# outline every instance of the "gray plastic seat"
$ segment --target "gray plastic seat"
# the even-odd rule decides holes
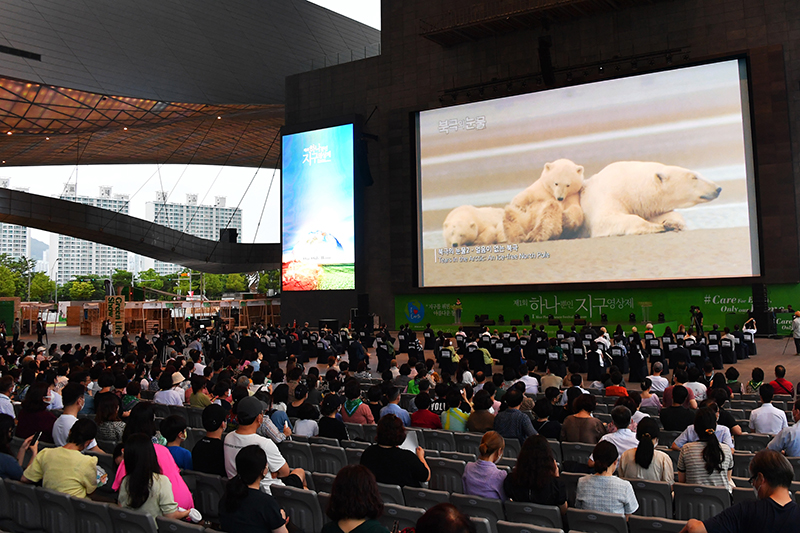
[[[521,445],[518,439],[504,439],[505,443],[504,456],[510,458],[517,458],[519,455],[521,449]]]
[[[627,523],[624,515],[615,514],[584,510],[570,508],[567,511],[567,520],[570,526],[570,531],[580,531],[588,533],[628,533]]]
[[[633,487],[639,506],[635,514],[640,516],[651,517],[672,518],[673,514],[673,507],[671,487],[669,483],[634,479],[630,479],[629,481]]]
[[[377,424],[366,424],[360,426],[362,429],[365,441],[371,444],[374,443],[377,436]],[[353,438],[352,433],[350,438]]]
[[[102,454],[94,452],[84,452],[85,455],[93,456],[97,458],[97,465],[105,471],[108,477],[106,484],[96,489],[97,493],[112,498],[116,500],[117,494],[112,487],[117,471],[118,465],[115,463],[112,455]]]
[[[757,452],[766,449],[766,448],[772,437],[768,435],[751,433],[744,433],[736,437],[735,443],[737,451]]]
[[[502,501],[498,499],[491,499],[482,497],[453,493],[450,497],[450,502],[458,508],[463,513],[471,517],[476,516],[488,519],[493,533],[497,533],[495,525],[497,521],[505,518]]]
[[[470,453],[478,456],[480,452],[479,449],[483,435],[476,433],[467,433],[459,432],[454,434],[455,443],[457,452],[462,453]]]
[[[156,517],[158,533],[203,533],[207,530],[202,526],[188,523],[184,521],[173,520],[162,516]]]
[[[194,472],[195,482],[194,502],[195,506],[205,519],[216,521],[219,517],[219,503],[225,491],[226,479],[219,476],[204,473]]]
[[[693,518],[702,521],[710,518],[720,513],[731,505],[730,495],[725,487],[711,487],[692,484],[674,484],[675,518],[679,520],[688,520]]]
[[[470,516],[469,518],[472,525],[476,533],[496,533],[496,526],[487,519],[488,518],[477,516]]]
[[[574,506],[576,497],[578,480],[582,477],[589,474],[561,472],[559,477],[566,487],[568,505],[570,508]]]
[[[399,505],[405,505],[405,501],[402,489],[399,485],[393,485],[389,484],[377,483],[380,495],[384,503],[389,503]]]
[[[272,496],[276,498],[281,506],[290,518],[294,525],[307,532],[316,531],[320,531],[324,524],[324,518],[320,504],[317,495],[314,491],[298,489],[293,487],[273,485],[271,488]]]
[[[114,525],[114,533],[157,533],[156,523],[153,517],[148,513],[113,506],[109,506],[108,511]]]
[[[313,482],[313,489],[317,492],[323,491],[329,493],[331,492],[332,485],[334,480],[336,476],[332,474],[324,473],[319,473],[315,472],[310,475]]]
[[[359,439],[366,440],[364,431],[362,425],[360,424],[345,422],[345,426],[349,436],[352,440]]]
[[[337,447],[341,446],[338,440],[334,438],[321,437],[317,436],[309,437],[309,444],[317,444]]]
[[[344,451],[347,458],[348,465],[356,465],[360,464],[361,457],[365,450],[358,448],[345,448]]]
[[[659,436],[659,444],[667,447],[671,447],[672,443],[681,435],[682,431],[673,431],[661,430]]]
[[[378,519],[383,526],[392,531],[396,521],[400,530],[410,527],[415,527],[419,518],[424,514],[425,510],[420,508],[415,508],[391,504],[385,504],[383,513]]]
[[[449,503],[449,492],[443,491],[411,487],[403,487],[403,493],[406,506],[410,507],[421,508],[426,510],[440,503]]]
[[[732,473],[733,476],[747,478],[749,479],[750,475],[749,465],[756,454],[746,453],[741,453],[737,452],[733,454],[734,462],[734,467]],[[737,445],[738,443],[738,437],[737,438]]]
[[[450,459],[463,461],[467,463],[476,461],[478,457],[474,454],[468,453],[463,453],[452,451],[440,451],[439,454],[440,457]]]
[[[317,492],[317,498],[320,505],[321,510],[323,514],[323,518],[327,520],[326,512],[331,498],[331,494],[326,492]]]
[[[300,468],[306,470],[315,470],[314,459],[310,444],[293,440],[281,442],[278,446],[280,451],[290,468]]]
[[[557,506],[549,506],[541,505],[525,502],[519,502],[505,501],[503,504],[505,512],[505,517],[509,522],[516,523],[530,524],[545,528],[563,529],[563,525],[562,516],[560,510]]]
[[[669,519],[648,517],[632,516],[628,519],[630,533],[679,533],[687,523],[683,521]]]
[[[346,449],[351,448],[361,449],[363,450],[368,448],[371,444],[364,442],[360,441],[348,440],[341,441],[341,446]]]
[[[187,437],[185,441],[182,445],[182,447],[190,451],[192,451],[194,447],[206,434],[205,429],[201,428],[196,428],[188,427],[186,431]]]
[[[348,465],[348,458],[344,449],[338,446],[332,446],[317,444],[311,444],[310,449],[313,456],[313,461],[312,468],[307,469],[322,473],[337,474],[341,468]],[[296,467],[290,463],[289,464],[294,468]]]
[[[3,478],[0,478],[0,529],[8,531],[11,530],[12,520],[11,508],[9,498]]]
[[[747,501],[756,500],[756,496],[751,488],[745,488],[735,487],[732,492],[732,504],[735,505]]]
[[[187,423],[188,427],[193,428],[198,428],[203,429],[202,418],[203,409],[196,407],[186,407]]]
[[[563,457],[561,446],[561,443],[557,440],[552,439],[548,439],[548,443],[553,453],[554,457],[558,463],[562,463]]]
[[[5,484],[8,497],[13,524],[11,524],[12,531],[19,532],[44,532],[39,502],[33,485],[28,485],[9,480],[5,480]]]
[[[563,533],[562,528],[553,528],[538,526],[530,524],[507,521],[498,521],[496,525],[498,533]]]
[[[452,493],[459,493],[463,492],[462,478],[466,462],[440,458],[431,458],[428,462],[431,471],[430,488],[437,490],[443,490]]]
[[[70,496],[63,493],[42,488],[37,488],[36,493],[39,503],[43,528],[48,533],[75,533],[75,522],[74,511]]]
[[[113,533],[114,530],[108,510],[108,504],[94,502],[90,500],[82,498],[72,498],[71,500],[75,515],[76,533]]]
[[[576,442],[562,442],[561,448],[563,461],[574,461],[580,464],[584,465],[588,464],[588,461],[594,449],[594,445]]]
[[[425,440],[424,447],[426,449],[441,451],[456,451],[456,445],[453,432],[441,430],[428,430],[423,431]]]

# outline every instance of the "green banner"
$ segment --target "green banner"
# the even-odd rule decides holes
[[[497,323],[497,329],[509,329],[511,320],[522,320],[525,324],[546,322],[549,315],[562,320],[565,325],[571,325],[576,314],[596,325],[600,324],[602,315],[606,315],[609,324],[613,327],[618,323],[627,329],[632,325],[630,314],[636,315],[634,324],[641,325],[647,322],[657,322],[659,313],[663,313],[665,322],[675,326],[681,324],[691,326],[690,305],[699,306],[704,316],[704,325],[707,330],[715,323],[723,327],[729,324],[743,324],[752,305],[752,290],[750,286],[721,287],[548,291],[534,291],[498,293],[434,294],[400,295],[395,298],[396,328],[407,323],[414,329],[422,330],[427,323],[445,331],[455,331],[458,326],[456,315],[456,300],[460,299],[461,314],[460,325],[475,325],[475,316],[486,315]],[[503,314],[503,324],[499,321]]]

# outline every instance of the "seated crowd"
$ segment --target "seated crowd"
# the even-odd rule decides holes
[[[258,328],[242,334],[226,333],[225,350],[206,357],[199,343],[188,344],[186,357],[174,339],[157,350],[143,335],[120,352],[68,345],[44,350],[19,344],[6,351],[0,377],[0,478],[36,484],[80,498],[90,497],[106,480],[96,455],[110,453],[116,469],[113,484],[119,506],[173,519],[202,520],[181,471],[196,471],[228,478],[217,525],[226,532],[268,529],[280,533],[297,530],[270,491],[277,486],[307,488],[306,471],[286,462],[278,445],[297,436],[350,440],[346,423],[376,426],[376,441],[364,450],[359,464],[341,468],[332,486],[324,533],[388,533],[377,520],[383,507],[375,482],[406,487],[422,487],[432,478],[424,448],[407,449],[407,427],[483,434],[476,460],[465,465],[463,493],[489,498],[556,506],[564,513],[570,507],[629,516],[640,507],[629,479],[666,482],[697,484],[732,489],[735,438],[743,434],[741,423],[727,410],[734,394],[758,394],[762,405],[750,412],[748,432],[773,435],[767,450],[758,453],[750,464],[751,480],[760,500],[734,506],[708,521],[687,523],[686,531],[746,531],[741,524],[774,524],[777,532],[782,524],[797,523],[800,511],[788,495],[794,472],[785,456],[800,456],[798,425],[789,426],[784,411],[771,405],[775,395],[795,392],[782,365],[775,368],[775,380],[766,384],[763,370],[754,368],[751,381],[743,385],[734,366],[720,374],[710,361],[700,366],[682,360],[652,362],[650,376],[627,376],[640,383],[641,392],[628,389],[622,371],[598,352],[593,382],[584,388],[584,367],[551,342],[554,358],[517,358],[518,365],[495,359],[487,348],[479,348],[479,368],[470,368],[470,359],[444,339],[432,360],[420,348],[403,364],[387,360],[378,380],[371,377],[368,347],[348,352],[350,362],[331,355],[326,365],[306,366],[303,353],[288,353],[284,369],[250,340],[278,334],[271,328]],[[455,507],[443,503],[430,509],[417,523],[417,531],[469,531],[473,528]],[[188,420],[175,414],[156,419],[156,406],[185,406],[202,410],[203,437],[187,450]],[[556,462],[552,441],[585,443],[595,447],[587,463]],[[561,470],[588,474],[579,479],[573,503],[560,476]],[[498,465],[509,441],[519,442],[520,451],[510,470]],[[658,443],[663,431],[680,432],[670,444],[678,458],[676,464]],[[597,417],[598,396],[614,397],[607,423]],[[387,329],[377,335],[386,346],[395,344]],[[624,343],[616,334],[613,342],[631,352],[645,353]],[[604,328],[591,348],[610,340]],[[800,404],[793,404],[793,418],[800,421]],[[466,347],[479,340],[456,336]],[[415,347],[407,340],[399,351],[410,351]],[[288,333],[297,339],[310,334],[306,331]],[[493,365],[502,362],[503,372],[492,373]],[[18,451],[12,452],[12,437],[18,437]],[[55,445],[39,451],[39,442]]]

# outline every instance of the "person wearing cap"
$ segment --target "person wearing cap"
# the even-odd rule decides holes
[[[180,372],[176,372],[171,375],[171,381],[172,387],[168,389],[163,389],[157,392],[154,396],[154,403],[158,404],[167,405],[183,406],[184,393],[180,386],[185,378]]]
[[[305,489],[305,471],[301,469],[291,469],[281,454],[276,444],[271,440],[256,433],[263,420],[265,405],[255,397],[247,396],[240,400],[236,405],[237,418],[239,425],[235,431],[228,434],[224,440],[224,455],[226,475],[230,479],[237,475],[236,456],[242,448],[252,445],[256,445],[262,448],[267,456],[267,468],[270,474],[261,481],[262,490],[271,494],[270,485],[284,485]]]
[[[320,406],[322,418],[318,421],[319,437],[334,438],[340,441],[345,440],[349,440],[349,435],[346,427],[343,421],[337,418],[337,412],[342,405],[339,396],[335,394],[329,394],[322,399]]]
[[[192,460],[195,470],[204,473],[222,476],[227,476],[225,466],[224,447],[222,436],[227,426],[225,421],[227,414],[226,410],[220,405],[212,404],[204,409],[202,415],[202,421],[206,434],[201,440],[196,443],[192,450]]]

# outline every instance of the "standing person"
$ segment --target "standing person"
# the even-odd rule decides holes
[[[496,462],[502,457],[506,441],[496,431],[488,431],[483,436],[479,449],[479,457],[477,461],[467,464],[462,478],[464,494],[496,499],[505,500],[506,498],[503,486],[507,475],[506,471],[497,468]]]
[[[332,521],[323,526],[321,533],[389,533],[389,530],[378,522],[377,518],[382,514],[383,504],[378,489],[375,477],[370,470],[361,465],[348,465],[341,469],[334,480],[331,489],[331,496],[325,513]]]
[[[459,324],[461,323],[461,319],[462,311],[463,307],[460,299],[458,298],[457,298],[453,307],[454,314],[455,324]]]
[[[692,313],[692,325],[693,329],[697,331],[699,335],[703,335],[703,314],[698,306],[693,306]]]
[[[792,336],[795,344],[796,350],[796,356],[800,356],[800,311],[795,311],[793,319],[791,325]]]
[[[614,476],[619,457],[616,447],[609,441],[598,442],[593,451],[595,474],[588,476],[583,476],[578,481],[576,496],[576,508],[580,509],[626,515],[635,513],[639,505],[630,482]]]
[[[20,334],[20,325],[19,318],[15,318],[14,322],[12,326],[12,334],[13,336],[12,339],[15,346],[19,340]],[[798,348],[798,352],[800,352],[800,343],[797,341],[795,341]],[[800,316],[800,311],[796,315]],[[797,354],[800,355],[800,353]]]

